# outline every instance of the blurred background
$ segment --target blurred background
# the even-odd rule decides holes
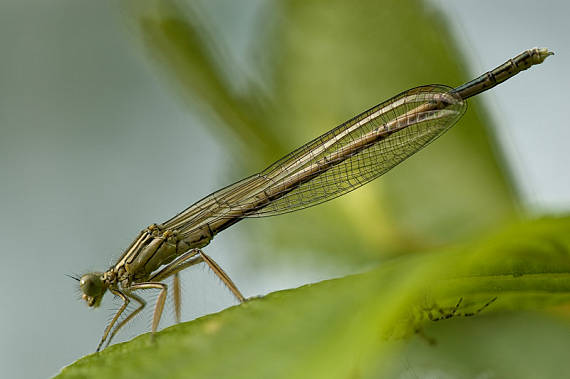
[[[475,239],[511,221],[570,210],[569,154],[565,144],[570,138],[565,106],[570,79],[567,73],[570,30],[566,18],[570,7],[566,1],[529,2],[523,7],[516,1],[361,1],[356,5],[341,1],[201,1],[197,2],[25,1],[4,0],[0,4],[0,191],[3,270],[0,321],[0,376],[10,378],[44,377],[56,374],[62,367],[95,350],[106,323],[118,306],[109,295],[100,309],[91,311],[80,301],[75,282],[64,275],[106,270],[143,227],[165,220],[208,193],[262,169],[291,150],[370,107],[408,88],[436,82],[456,87],[531,47],[546,47],[556,52],[554,57],[471,101],[465,117],[442,138],[380,179],[351,194],[312,209],[274,218],[245,220],[216,237],[206,250],[228,273],[247,297],[370,269],[389,257]],[[183,321],[235,305],[232,295],[205,268],[195,267],[183,273]],[[118,335],[117,343],[149,330],[152,311],[148,311]],[[172,323],[171,307],[161,326]]]

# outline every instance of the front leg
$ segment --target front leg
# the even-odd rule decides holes
[[[125,294],[118,290],[110,289],[113,294],[120,297],[123,301],[122,305],[119,309],[106,328],[99,344],[96,351],[99,352],[109,333],[120,316],[125,310],[129,303],[129,298]]]
[[[132,293],[126,293],[127,297],[134,300],[139,303],[139,306],[117,325],[107,340],[106,346],[110,345],[111,341],[118,331],[138,314],[146,305],[146,301],[140,297]]]

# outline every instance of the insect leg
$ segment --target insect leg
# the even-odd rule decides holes
[[[460,316],[469,317],[470,317],[474,316],[478,314],[497,300],[498,297],[495,296],[488,301],[482,306],[476,310],[471,312],[467,312],[460,314]]]
[[[222,281],[230,290],[234,295],[240,302],[244,302],[245,298],[237,288],[237,287],[229,277],[217,263],[210,257],[203,252],[204,251],[199,250],[200,256],[202,259]]]
[[[106,346],[110,345],[111,341],[118,331],[132,319],[137,314],[146,306],[146,301],[137,295],[130,293],[126,293],[127,297],[136,301],[140,304],[140,305],[115,327],[113,331],[107,340]]]
[[[206,263],[212,270],[222,281],[240,302],[244,302],[245,298],[237,288],[237,287],[229,277],[217,263],[200,249],[194,249],[182,255],[159,272],[150,278],[151,281],[161,281],[168,277],[177,273],[186,268],[202,262]],[[193,257],[198,254],[199,254],[199,257]]]
[[[193,257],[198,254],[198,251],[194,249],[185,253],[169,264],[157,273],[152,276],[149,280],[153,282],[158,282],[163,280],[170,276],[174,275],[173,282],[173,296],[176,322],[179,323],[181,316],[181,296],[180,294],[181,290],[178,272],[187,267],[201,262],[201,258],[195,258],[191,260],[192,264],[181,267],[181,264],[189,260]]]
[[[113,294],[120,297],[123,301],[123,303],[111,321],[106,328],[103,335],[101,340],[96,350],[98,352],[105,341],[114,324],[115,324],[120,316],[124,311],[128,305],[130,301],[128,297],[122,292],[114,289],[109,289]]]
[[[161,270],[155,274],[150,277],[149,281],[158,282],[163,280],[177,273],[183,269],[199,263],[202,261],[200,257],[197,257],[191,260],[190,259],[201,252],[197,249],[193,249],[185,253],[180,256],[172,262],[167,265]],[[190,260],[190,262],[186,261]]]
[[[440,312],[440,317],[434,317],[431,313],[431,309],[428,313],[428,317],[430,320],[435,322],[443,319],[447,319],[451,318],[455,316],[464,298],[460,298],[455,306],[448,312],[444,311],[444,309],[440,308],[438,310],[439,314]]]
[[[181,313],[181,308],[180,281],[179,277],[178,272],[174,274],[173,281],[173,296],[175,313],[176,323],[180,323]]]
[[[157,282],[144,282],[140,283],[134,284],[129,287],[129,291],[133,291],[143,289],[160,289],[160,293],[156,302],[155,309],[153,315],[152,333],[155,333],[158,327],[160,319],[162,315],[167,293],[167,285],[163,283]]]

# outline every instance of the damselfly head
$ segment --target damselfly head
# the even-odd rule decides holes
[[[103,273],[89,273],[82,276],[79,282],[82,293],[82,299],[86,301],[87,305],[90,307],[98,307],[104,294],[107,290],[107,286],[103,279]]]

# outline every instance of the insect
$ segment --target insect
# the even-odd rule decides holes
[[[83,300],[91,307],[98,307],[107,290],[122,299],[123,303],[106,328],[97,348],[98,352],[105,343],[109,344],[118,331],[146,306],[146,302],[135,292],[144,289],[159,289],[153,315],[152,334],[157,330],[167,295],[167,284],[163,283],[166,278],[173,277],[173,296],[176,320],[180,320],[180,295],[179,272],[191,266],[204,263],[214,272],[241,303],[246,300],[232,280],[216,262],[202,251],[218,233],[245,218],[277,215],[309,207],[345,194],[380,176],[434,140],[456,123],[466,110],[466,99],[489,89],[534,65],[542,63],[552,52],[542,48],[534,48],[523,52],[505,63],[473,80],[456,88],[439,85],[422,86],[408,90],[362,113],[302,146],[274,163],[261,172],[234,183],[205,197],[162,224],[154,224],[142,230],[113,266],[104,272],[92,272],[78,278]],[[118,322],[131,300],[138,303],[138,307]]]
[[[460,316],[466,317],[470,317],[475,316],[481,312],[490,305],[497,300],[497,296],[493,297],[481,306],[473,310],[465,312],[459,312],[459,309],[463,302],[463,298],[460,298],[454,307],[447,309],[436,306],[433,308],[438,312],[439,316],[434,316],[431,309],[425,309],[428,319],[434,322]]]

